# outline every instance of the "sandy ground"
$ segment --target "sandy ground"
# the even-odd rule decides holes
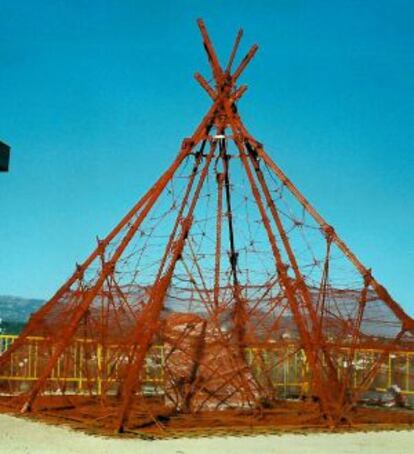
[[[63,427],[56,427],[6,415],[0,415],[0,454],[24,453],[35,454],[77,454],[81,453],[96,454],[123,453],[158,454],[201,454],[205,453],[212,454],[262,454],[266,453],[289,454],[323,454],[327,453],[342,454],[414,454],[414,431],[354,433],[342,434],[275,435],[251,437],[233,437],[146,441],[135,439],[120,440],[91,436]]]

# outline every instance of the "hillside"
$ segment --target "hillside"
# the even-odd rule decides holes
[[[3,322],[14,322],[23,323],[27,321],[30,315],[38,309],[45,301],[40,299],[35,299],[25,298],[7,295],[0,295],[0,318]]]

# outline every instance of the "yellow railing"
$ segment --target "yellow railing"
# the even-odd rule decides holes
[[[76,387],[71,389],[80,393],[86,391],[85,384],[95,384],[95,392],[101,393],[103,384],[117,383],[116,375],[121,366],[119,354],[116,361],[111,357],[111,351],[120,348],[115,345],[104,348],[102,344],[88,339],[75,339],[65,352],[58,360],[49,377],[48,382],[71,384]],[[19,382],[28,382],[38,380],[40,369],[40,364],[44,355],[46,339],[38,336],[29,336],[22,352],[19,350],[11,355],[8,367],[0,376],[0,381]],[[161,386],[164,381],[163,359],[164,349],[160,346],[152,346],[150,353],[151,359],[158,358],[159,365],[146,363],[143,380],[144,385]],[[19,336],[13,335],[0,335],[0,355],[4,353]],[[65,367],[66,358],[71,357],[71,368]],[[49,347],[49,353],[53,351],[53,347]],[[84,373],[89,368],[89,374]]]
[[[70,367],[67,366],[65,355],[60,357],[49,378],[49,382],[71,384],[73,392],[86,392],[85,386],[94,384],[94,392],[101,393],[102,387],[114,385],[122,371],[122,362],[126,359],[120,353],[120,345],[104,346],[98,342],[87,339],[76,339],[69,347]],[[293,344],[260,348],[254,347],[245,348],[246,358],[256,378],[262,380],[266,379],[271,381],[271,385],[285,394],[297,390],[306,389],[308,376],[306,358],[303,350],[299,350]],[[391,351],[377,372],[373,385],[376,390],[383,391],[396,383],[406,395],[414,395],[414,351]],[[46,339],[41,337],[29,337],[23,353],[12,353],[8,370],[0,376],[0,381],[29,382],[37,379],[45,358]],[[164,376],[165,348],[161,345],[153,346],[147,357],[143,380],[143,384],[162,391]],[[378,349],[360,349],[354,353],[354,386],[365,367],[376,360],[383,352]],[[18,336],[2,334],[0,338],[0,354],[7,350]],[[54,349],[50,347],[49,353]],[[346,353],[345,347],[342,351]],[[85,373],[89,370],[90,374]]]

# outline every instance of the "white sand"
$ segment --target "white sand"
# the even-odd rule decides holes
[[[24,453],[35,454],[78,454],[82,453],[93,454],[125,453],[154,454],[204,454],[263,454],[267,453],[288,454],[404,454],[414,454],[414,431],[382,432],[335,434],[284,435],[280,436],[234,437],[146,441],[135,439],[121,440],[91,436],[63,427],[57,427],[10,416],[0,414],[0,454]]]

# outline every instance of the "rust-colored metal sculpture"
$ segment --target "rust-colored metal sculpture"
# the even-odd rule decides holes
[[[104,415],[120,433],[136,423],[138,415],[147,413],[157,425],[161,413],[170,415],[237,410],[259,415],[266,409],[278,408],[282,394],[276,379],[282,367],[290,375],[289,358],[301,367],[300,383],[290,394],[312,401],[322,422],[331,426],[351,422],[358,402],[379,378],[385,357],[394,349],[413,349],[414,321],[405,313],[267,154],[262,144],[249,133],[238,114],[237,103],[248,87],[236,84],[258,49],[255,44],[232,73],[232,68],[242,33],[238,34],[227,65],[222,67],[201,19],[198,23],[213,75],[212,84],[198,73],[194,76],[213,101],[210,108],[191,137],[185,139],[173,164],[105,239],[99,240],[95,249],[51,299],[31,319],[21,335],[0,358],[0,389],[21,405],[22,413],[43,408],[54,401],[74,409],[97,402],[107,411]],[[29,378],[19,380],[19,368],[34,348],[37,356]],[[158,409],[155,418],[152,404],[157,401]]]

